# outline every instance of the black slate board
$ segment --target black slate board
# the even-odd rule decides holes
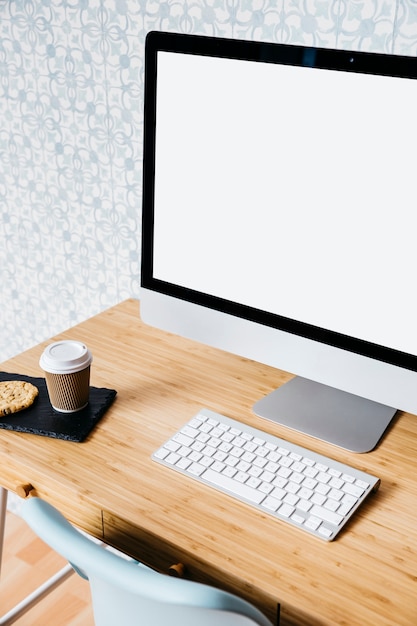
[[[23,380],[33,384],[39,389],[39,395],[32,406],[22,411],[5,416],[0,416],[0,428],[10,430],[76,442],[82,442],[99,421],[113,401],[117,392],[111,389],[90,387],[89,404],[83,410],[70,414],[58,413],[52,409],[47,391],[45,379],[4,372],[0,372],[0,381],[15,380]]]

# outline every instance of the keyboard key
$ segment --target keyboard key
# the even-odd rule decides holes
[[[204,480],[216,486],[221,487],[250,501],[258,504],[265,498],[265,494],[245,484],[238,483],[231,478],[224,474],[219,474],[213,471],[210,468],[205,471],[203,476]]]
[[[262,505],[263,507],[268,509],[272,511],[277,511],[277,510],[281,505],[283,503],[272,496],[267,496],[263,502]]]
[[[363,494],[364,490],[360,487],[356,485],[349,483],[345,483],[342,488],[342,492],[343,491],[358,498],[359,497]]]
[[[181,432],[175,435],[174,434],[173,440],[179,444],[185,446],[190,447],[193,442],[193,439],[189,436],[185,435]]]
[[[179,460],[181,458],[180,455],[171,452],[168,456],[166,456],[164,460],[168,463],[172,465],[175,465]]]
[[[293,514],[295,510],[295,508],[289,504],[285,503],[279,508],[279,514],[285,517],[286,518],[290,517]]]
[[[314,505],[311,510],[310,513],[315,516],[319,518],[332,524],[337,525],[341,523],[343,519],[343,516],[337,513],[333,512],[326,508],[318,505]]]
[[[304,523],[305,519],[304,517],[299,514],[295,513],[291,516],[291,520],[292,520],[297,523],[300,524]]]
[[[321,524],[321,520],[318,518],[314,516],[312,516],[308,518],[305,523],[305,527],[306,527],[312,530],[317,530]]]
[[[165,447],[163,447],[156,452],[154,456],[157,459],[163,460],[169,453],[169,449],[168,449]]]
[[[186,458],[182,458],[177,462],[176,467],[177,467],[181,469],[186,469],[191,465],[192,461]]]
[[[204,466],[198,463],[192,463],[189,467],[187,471],[191,474],[195,476],[199,476],[204,472],[205,468]]]

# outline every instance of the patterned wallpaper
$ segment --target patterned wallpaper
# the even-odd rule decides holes
[[[139,297],[142,111],[143,103],[143,49],[146,32],[153,29],[292,43],[416,55],[417,45],[417,0],[24,0],[0,0],[0,262],[1,284],[0,327],[0,362],[128,297]]]

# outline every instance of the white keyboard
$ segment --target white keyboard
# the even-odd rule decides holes
[[[154,460],[251,505],[264,512],[328,541],[333,540],[365,498],[379,487],[380,482],[378,478],[286,441],[206,409],[202,410],[151,456]]]

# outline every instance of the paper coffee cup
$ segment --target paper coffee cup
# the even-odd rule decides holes
[[[39,363],[45,374],[45,378],[50,401],[54,410],[63,413],[71,413],[82,410],[88,403],[89,398],[90,370],[92,356],[85,343],[69,340],[65,340],[52,343],[42,353]]]

